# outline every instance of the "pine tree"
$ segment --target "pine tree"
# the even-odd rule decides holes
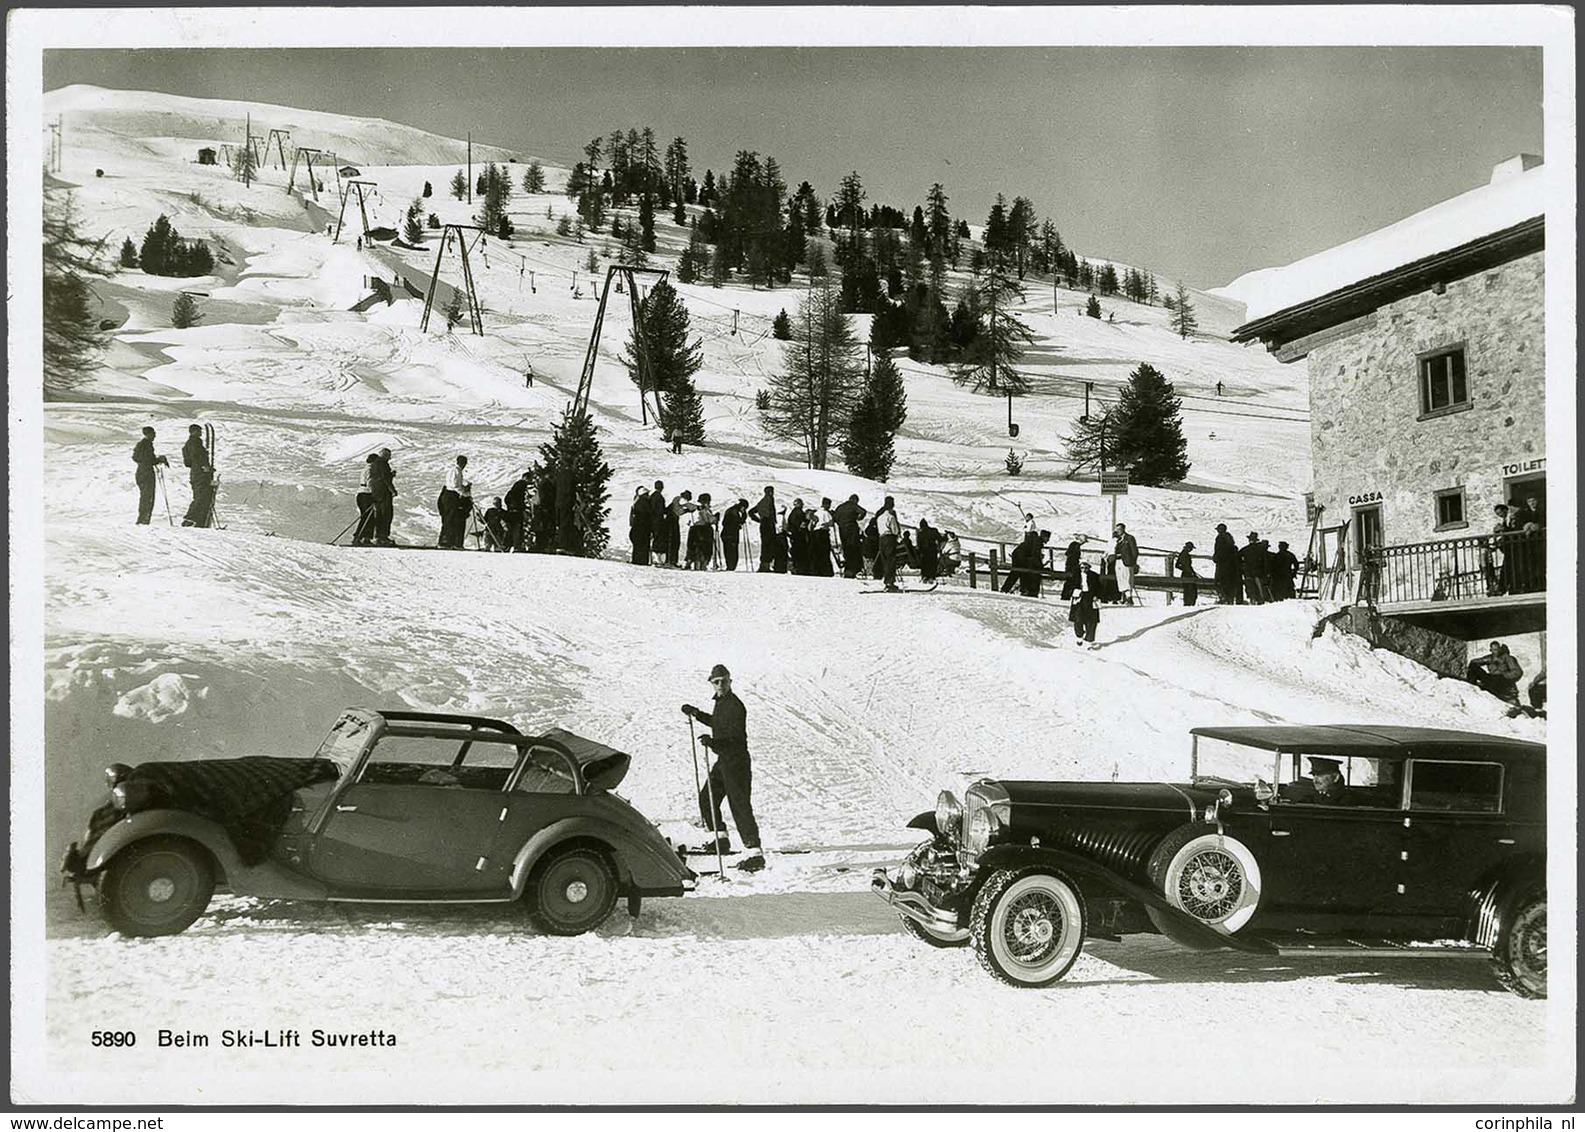
[[[655,222],[653,199],[650,194],[646,193],[640,200],[639,213],[640,237],[642,250],[646,252],[656,251]]]
[[[120,251],[119,262],[122,267],[135,268],[139,266],[138,251],[136,246],[128,236],[124,241]]]
[[[668,399],[674,392],[680,395],[682,404],[698,401],[698,394],[685,395],[692,387],[692,377],[703,365],[702,339],[689,340],[691,328],[689,313],[676,290],[663,279],[652,288],[641,304],[644,327],[645,359],[648,363],[648,385],[644,384],[639,364],[636,330],[631,333],[620,358],[632,381],[646,390],[657,390]],[[701,417],[696,436],[688,439],[690,443],[703,443],[704,435]],[[667,411],[661,423],[665,428],[673,427]]]
[[[1118,278],[1115,267],[1112,263],[1108,262],[1103,265],[1098,272],[1097,285],[1102,294],[1116,294],[1118,288]]]
[[[1197,321],[1184,284],[1180,281],[1176,286],[1174,302],[1171,307],[1173,312],[1171,320],[1172,329],[1179,334],[1181,338],[1186,339],[1197,330]]]
[[[1187,443],[1182,432],[1181,404],[1171,383],[1149,363],[1141,363],[1122,390],[1112,416],[1112,427],[1108,436],[1108,464],[1129,467],[1131,482],[1151,487],[1180,482],[1188,475]]]
[[[43,236],[42,317],[43,388],[46,398],[60,395],[87,377],[98,365],[97,356],[104,346],[105,336],[99,327],[90,280],[109,275],[98,259],[99,247],[82,235],[80,218],[70,193],[47,189],[44,195]]]
[[[786,341],[791,339],[791,323],[786,311],[783,307],[773,321],[772,328],[772,335],[774,339]]]
[[[842,453],[847,469],[855,475],[880,482],[887,481],[895,458],[893,436],[884,423],[884,408],[879,404],[872,387],[861,397],[853,412],[848,429],[842,443]]]
[[[257,179],[258,159],[250,140],[236,149],[231,168],[234,178],[249,183]]]
[[[1099,319],[1101,318],[1101,308],[1097,297],[1093,293],[1089,295],[1086,305],[1085,312],[1088,317]]]
[[[676,199],[672,218],[674,223],[680,227],[687,225],[687,217],[684,202],[681,196]]]
[[[858,231],[863,217],[862,202],[867,198],[860,176],[856,170],[843,177],[835,201],[838,223],[849,228],[849,242],[838,250],[845,258],[842,262],[851,262],[859,253]]]
[[[538,490],[540,505],[533,510],[533,546],[584,557],[599,557],[610,539],[606,521],[609,514],[607,486],[613,471],[604,461],[596,428],[587,413],[574,414],[569,406],[553,429],[551,439],[540,446],[540,457],[529,473]]]
[[[457,169],[450,183],[450,191],[454,198],[460,201],[466,198],[468,191],[467,177],[462,169]]]
[[[406,243],[416,246],[422,243],[424,239],[424,230],[421,219],[422,209],[421,199],[415,199],[410,205],[406,212],[404,220],[403,238]]]
[[[983,391],[994,395],[1025,393],[1028,388],[1028,379],[1014,367],[1023,355],[1023,347],[1033,341],[1033,334],[1025,324],[1012,313],[1012,304],[1023,297],[1023,290],[1016,280],[1000,268],[993,268],[982,281],[978,301],[985,320],[964,352],[964,361],[954,368],[953,377],[958,383],[971,385],[976,392]]]
[[[791,340],[784,348],[784,369],[770,378],[769,407],[760,413],[765,429],[775,438],[800,442],[808,468],[825,469],[830,441],[845,434],[864,377],[859,348],[848,318],[841,311],[837,291],[828,284],[811,288],[800,302]]]
[[[481,200],[481,207],[475,218],[475,222],[488,233],[499,235],[502,220],[506,215],[512,192],[511,179],[506,169],[491,161],[479,176],[478,190]]]
[[[703,445],[706,439],[702,400],[692,380],[684,379],[672,389],[666,392],[662,404],[662,427],[674,436],[680,430],[684,444]]]
[[[432,183],[426,180],[424,183],[421,197],[427,199],[431,197],[433,192]]]
[[[545,189],[545,179],[543,167],[538,160],[534,160],[529,163],[524,173],[522,184],[524,192],[531,194],[543,193]]]
[[[1084,471],[1100,468],[1102,462],[1102,439],[1106,441],[1106,467],[1116,468],[1120,466],[1114,456],[1112,425],[1108,414],[1095,413],[1076,420],[1071,431],[1064,441],[1065,455],[1070,464],[1067,475],[1070,479]]]
[[[880,354],[875,360],[871,370],[868,392],[872,395],[881,416],[881,422],[889,433],[895,434],[905,421],[907,413],[906,389],[902,375],[894,360],[888,354]]]
[[[196,325],[201,318],[193,295],[187,292],[180,292],[173,305],[171,318],[172,326],[179,329],[185,329]]]

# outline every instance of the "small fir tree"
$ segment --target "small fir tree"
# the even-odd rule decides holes
[[[187,292],[180,292],[173,305],[171,318],[173,327],[180,329],[185,329],[196,325],[201,319],[194,296]]]
[[[468,192],[468,185],[465,173],[462,169],[457,169],[450,183],[450,191],[454,198],[460,201],[466,199]]]
[[[603,458],[597,430],[587,413],[574,414],[569,406],[553,429],[551,439],[540,446],[540,458],[531,468],[531,478],[538,490],[540,505],[534,509],[532,523],[534,547],[585,557],[599,557],[610,541],[606,521],[609,514],[607,485],[613,472]]]
[[[983,280],[979,294],[979,306],[983,324],[976,318],[977,334],[962,350],[962,361],[954,368],[952,376],[957,382],[994,395],[1025,393],[1028,388],[1028,380],[1015,366],[1024,354],[1023,347],[1033,341],[1033,333],[1011,310],[1012,304],[1024,295],[1018,281],[1001,268],[990,270]]]
[[[545,189],[545,179],[543,167],[538,160],[534,160],[529,163],[524,173],[522,184],[524,192],[532,194],[543,193]]]
[[[403,233],[403,239],[410,245],[417,245],[422,243],[424,239],[424,230],[421,218],[422,212],[421,199],[415,199],[407,209],[404,220]]]
[[[138,251],[131,239],[126,237],[121,247],[119,258],[120,266],[128,268],[135,268],[139,266]]]
[[[772,335],[774,339],[786,341],[791,339],[791,327],[790,320],[785,309],[781,309],[772,324]]]
[[[1086,316],[1096,319],[1100,319],[1102,315],[1101,308],[1097,297],[1092,293],[1088,298],[1085,309]]]
[[[640,244],[642,252],[654,252],[657,246],[654,227],[655,221],[653,199],[647,192],[640,200],[639,212]]]
[[[1025,456],[1018,453],[1010,447],[1003,462],[1008,474],[1013,477],[1020,474],[1024,465]]]
[[[1148,486],[1158,486],[1182,481],[1188,475],[1187,443],[1182,431],[1181,405],[1172,385],[1163,374],[1148,363],[1141,363],[1122,390],[1112,416],[1114,432],[1108,436],[1108,444],[1115,449],[1117,465],[1129,467],[1132,482]]]
[[[907,416],[907,402],[905,386],[901,372],[893,359],[884,353],[874,360],[869,381],[869,390],[881,414],[881,421],[888,432],[894,434],[899,431]]]
[[[893,435],[885,426],[883,409],[871,389],[862,396],[854,410],[842,446],[843,457],[848,470],[855,475],[880,482],[888,480],[895,457]]]
[[[432,196],[433,191],[431,182],[426,180],[424,183],[422,193],[422,198],[427,199]]]
[[[669,430],[680,422],[688,443],[701,443],[705,440],[702,414],[696,422],[687,419],[699,405],[699,396],[692,388],[692,379],[703,363],[702,339],[689,340],[691,331],[689,314],[675,288],[662,279],[652,288],[641,304],[644,327],[644,359],[647,363],[647,374],[641,370],[636,331],[631,333],[620,359],[629,372],[630,379],[642,389],[659,391],[663,399],[663,426]],[[682,417],[673,417],[670,406],[675,393]]]
[[[1186,339],[1197,330],[1198,324],[1184,284],[1180,281],[1176,287],[1174,300],[1171,306],[1172,313],[1171,324],[1173,330],[1179,334],[1181,338]]]

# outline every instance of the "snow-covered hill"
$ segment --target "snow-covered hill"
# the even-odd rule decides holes
[[[471,253],[487,334],[421,333],[416,300],[351,313],[372,275],[425,283],[438,252],[357,248],[352,221],[336,243],[272,168],[251,189],[190,160],[193,143],[239,132],[243,105],[78,87],[47,95],[47,112],[68,114],[64,169],[91,230],[139,236],[161,210],[226,253],[220,276],[180,282],[123,270],[97,289],[120,323],[103,371],[70,399],[44,405],[45,751],[43,805],[50,861],[93,806],[106,762],[308,751],[340,708],[356,703],[492,713],[529,728],[557,723],[633,752],[624,793],[658,821],[687,820],[693,787],[683,702],[707,699],[706,671],[726,662],[748,707],[757,799],[772,863],[761,879],[663,903],[574,942],[529,936],[506,912],[369,914],[224,900],[184,938],[133,944],[109,938],[56,888],[48,893],[47,1057],[76,1101],[125,1099],[151,1078],[189,1098],[178,1064],[143,1046],[108,1074],[80,1039],[89,998],[98,1024],[148,1025],[156,995],[163,1025],[198,1027],[221,995],[241,1026],[297,1025],[287,1004],[315,1001],[352,1028],[400,1028],[399,1053],[335,1079],[339,1100],[586,1101],[592,1099],[923,1101],[1472,1101],[1557,1099],[1544,1063],[1544,1006],[1500,995],[1481,975],[1367,961],[1298,972],[1145,944],[1096,945],[1063,997],[998,989],[963,954],[919,948],[866,891],[866,866],[910,839],[902,825],[943,787],[979,775],[1151,779],[1183,774],[1191,725],[1362,720],[1433,724],[1544,738],[1542,723],[1507,720],[1495,699],[1317,625],[1314,606],[1105,609],[1096,652],[1075,651],[1062,606],[949,585],[926,597],[870,597],[842,579],[667,571],[622,563],[626,505],[639,483],[736,496],[896,497],[900,513],[991,542],[1016,540],[1021,512],[1030,509],[1058,540],[1105,533],[1111,510],[1092,482],[1067,479],[1061,439],[1090,398],[1105,405],[1142,360],[1161,368],[1182,395],[1193,473],[1176,489],[1133,488],[1117,512],[1152,553],[1210,543],[1215,522],[1304,546],[1309,428],[1303,370],[1226,342],[1239,306],[1196,293],[1204,333],[1185,341],[1170,332],[1165,310],[1107,299],[1111,320],[1082,317],[1085,296],[1033,280],[1020,313],[1034,331],[1033,394],[1013,402],[1025,473],[1006,475],[1008,402],[958,388],[942,369],[902,360],[909,405],[890,484],[809,469],[759,428],[753,398],[782,360],[769,323],[801,290],[680,286],[702,345],[707,445],[675,457],[641,420],[635,388],[616,359],[629,333],[624,301],[608,312],[591,394],[613,480],[610,560],[329,547],[356,516],[353,497],[366,453],[384,444],[396,454],[399,541],[434,543],[434,497],[455,454],[466,453],[482,503],[531,463],[576,388],[596,307],[589,253],[603,278],[610,239],[556,236],[569,202],[556,191],[512,200],[513,241],[482,240]],[[371,223],[387,223],[432,181],[424,210],[464,223],[470,207],[443,194],[461,144],[384,122],[254,106],[255,125],[290,125],[295,142],[357,156],[378,188]],[[213,423],[219,437],[221,531],[132,525],[137,500],[128,453],[144,423],[174,460],[189,422]],[[240,1055],[215,1075],[230,1098],[279,1100],[285,1062]],[[702,1071],[712,1056],[753,1048],[755,1067],[727,1083]],[[203,291],[197,328],[169,327],[177,289]],[[1141,1034],[1160,1026],[1154,1074],[1136,1074]],[[298,1074],[292,1100],[328,1099],[329,1082]],[[1258,1040],[1265,1068],[1233,1080],[1226,1072]],[[686,233],[660,219],[661,264],[682,248]],[[189,495],[176,469],[165,482],[177,518]],[[805,860],[776,850],[809,844],[839,848]]]

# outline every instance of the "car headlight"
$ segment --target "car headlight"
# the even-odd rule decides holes
[[[990,806],[982,806],[975,809],[969,817],[964,839],[964,848],[967,853],[976,856],[984,851],[997,828],[997,817]]]
[[[949,790],[943,790],[938,796],[936,808],[936,827],[939,835],[953,839],[958,836],[963,807]]]

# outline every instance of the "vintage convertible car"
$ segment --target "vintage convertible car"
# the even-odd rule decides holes
[[[636,916],[643,896],[681,896],[696,879],[658,829],[613,790],[628,770],[630,756],[559,729],[528,736],[500,720],[458,715],[355,709],[344,712],[312,758],[253,758],[109,766],[110,800],[93,813],[86,836],[68,848],[61,868],[70,883],[96,885],[104,918],[126,936],[153,936],[180,933],[205,911],[217,884],[239,894],[281,899],[394,903],[504,903],[523,900],[534,923],[546,932],[569,936],[589,931],[605,921],[620,894]]]
[[[877,868],[871,887],[898,910],[908,931],[935,947],[971,945],[993,976],[1016,986],[1037,987],[1057,982],[1076,961],[1086,935],[1112,940],[1128,933],[1157,932],[1193,949],[1225,947],[1266,955],[1489,956],[1501,984],[1525,997],[1546,996],[1546,810],[1544,745],[1514,739],[1443,730],[1373,725],[1195,728],[1188,784],[979,780],[961,802],[944,790],[935,809],[909,823],[934,834],[893,873]]]

